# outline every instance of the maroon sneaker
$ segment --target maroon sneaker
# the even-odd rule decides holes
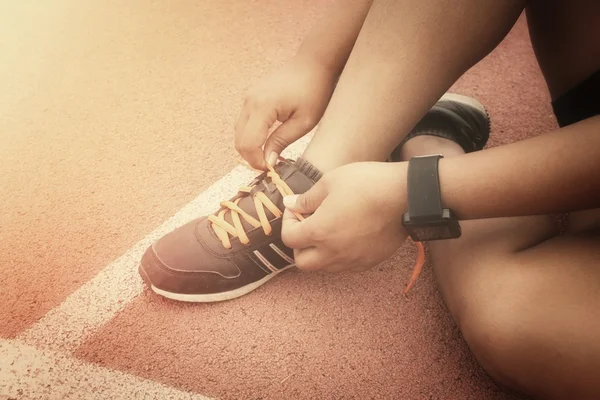
[[[232,299],[249,293],[280,273],[294,266],[293,251],[284,245],[281,239],[281,232],[283,209],[283,196],[302,193],[312,187],[321,174],[312,165],[301,159],[296,162],[285,160],[278,163],[275,168],[258,176],[248,187],[243,187],[233,199],[221,203],[221,209],[212,215],[193,220],[161,238],[146,250],[139,267],[140,274],[147,285],[156,293],[173,300],[193,302],[212,302]]]

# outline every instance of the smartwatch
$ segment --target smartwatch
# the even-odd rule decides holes
[[[403,226],[413,240],[419,242],[458,238],[461,234],[461,228],[458,220],[452,211],[442,206],[438,167],[439,159],[444,156],[440,154],[415,157],[409,159],[407,184],[408,200],[408,210],[403,216],[402,222]]]

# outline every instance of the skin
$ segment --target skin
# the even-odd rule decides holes
[[[460,220],[556,213],[600,207],[600,164],[597,159],[597,153],[600,148],[600,117],[595,117],[552,133],[504,146],[440,160],[439,171],[443,204],[454,211]],[[407,211],[406,192],[407,163],[381,163],[357,162],[340,167],[327,174],[306,193],[286,198],[284,203],[288,209],[303,214],[313,214],[301,222],[293,214],[288,212],[283,224],[282,237],[286,244],[294,249],[297,267],[307,270],[341,271],[345,269],[360,270],[374,266],[379,261],[389,258],[406,237],[401,228],[401,215]],[[581,162],[565,164],[560,154],[569,154]],[[356,197],[349,197],[347,193],[356,193]]]
[[[344,67],[367,14],[371,6],[372,0],[363,0],[350,2],[338,1],[307,35],[296,56],[275,73],[264,78],[253,86],[245,98],[241,112],[235,127],[235,148],[254,169],[265,170],[267,161],[274,166],[278,156],[286,147],[312,130],[322,117],[333,92],[336,81]],[[269,135],[269,131],[276,122],[283,123]]]
[[[600,369],[600,269],[600,211],[599,116],[533,139],[466,155],[456,143],[422,135],[409,141],[401,149],[403,161],[415,155],[441,153],[446,156],[440,163],[442,202],[461,217],[462,238],[428,243],[429,253],[444,302],[477,360],[495,380],[538,399],[600,399],[600,385],[597,380]],[[406,239],[399,220],[406,207],[406,163],[381,163],[452,83],[496,46],[526,7],[533,46],[553,100],[600,68],[600,53],[595,38],[600,37],[600,1],[543,0],[487,2],[472,0],[433,0],[425,2],[410,0],[376,0],[370,7],[358,36],[331,31],[329,44],[334,47],[320,53],[322,58],[337,47],[353,50],[339,60],[343,70],[324,111],[317,132],[302,157],[326,173],[320,182],[306,194],[288,199],[282,237],[295,250],[297,266],[309,270],[365,270],[386,258]],[[547,213],[569,212],[567,232],[559,234]],[[254,149],[264,144],[266,123],[261,129],[235,134],[254,137]],[[304,67],[329,71],[335,82],[339,71],[318,66],[318,57]],[[294,218],[289,209],[310,215],[301,222]],[[301,87],[285,87],[291,91],[302,93]],[[305,51],[319,41],[305,45]],[[267,88],[277,92],[276,84]]]
[[[521,1],[433,0],[424,1],[404,0],[379,0],[373,4],[315,135],[302,156],[324,172],[349,163],[361,161],[384,161],[410,130],[463,73],[493,50],[514,24],[525,4]]]

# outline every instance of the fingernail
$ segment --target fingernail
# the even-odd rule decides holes
[[[267,161],[270,166],[274,167],[278,159],[279,155],[275,152],[271,152],[268,157],[268,159]]]
[[[292,196],[288,196],[284,197],[283,202],[285,207],[289,208],[293,208],[295,206],[298,196],[299,195],[290,195]]]

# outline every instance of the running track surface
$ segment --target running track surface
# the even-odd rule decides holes
[[[310,399],[317,398],[510,399],[518,398],[495,385],[475,362],[444,307],[428,267],[408,297],[402,295],[416,253],[405,245],[392,259],[364,274],[328,275],[288,272],[251,294],[234,301],[194,306],[167,301],[143,291],[135,270],[143,248],[158,237],[199,214],[210,212],[253,175],[239,164],[233,148],[233,128],[247,86],[291,57],[306,32],[329,3],[321,1],[119,1],[87,2],[64,0],[49,2],[0,0],[0,373],[0,399],[135,398]],[[452,91],[477,97],[488,107],[494,125],[490,146],[521,140],[556,127],[545,86],[529,43],[525,19],[521,19],[500,46],[455,85]],[[307,143],[302,140],[287,152],[295,157]]]

